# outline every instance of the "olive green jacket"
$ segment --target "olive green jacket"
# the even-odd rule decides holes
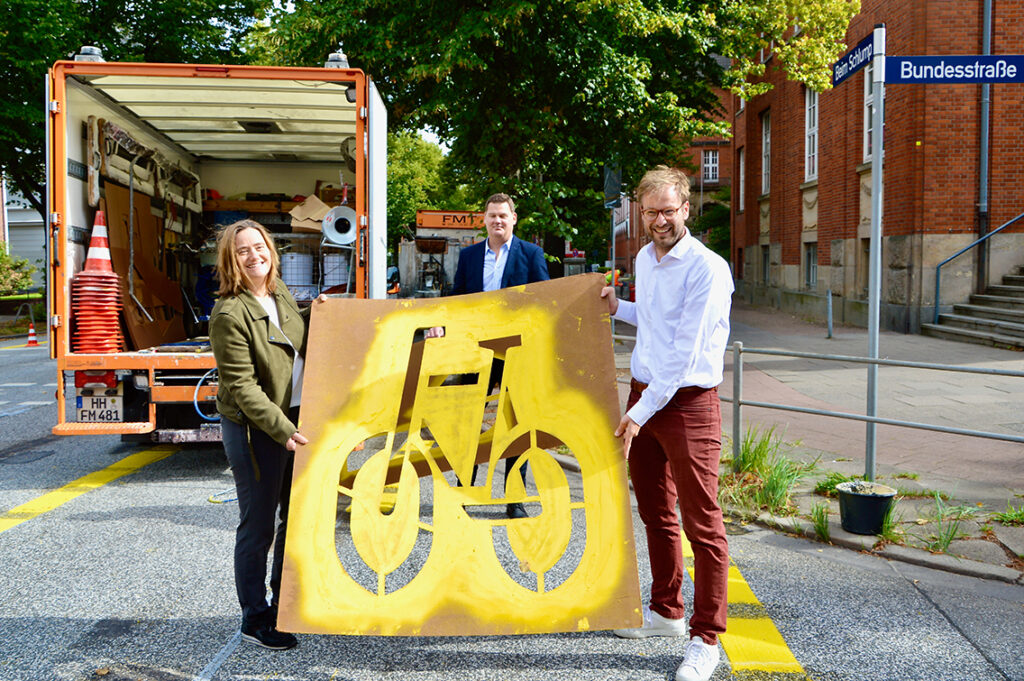
[[[264,308],[252,293],[245,291],[238,295],[221,298],[214,306],[210,321],[210,341],[217,364],[219,379],[216,408],[222,416],[240,424],[247,421],[283,445],[298,429],[287,416],[291,399],[293,362],[296,350],[304,357],[306,348],[308,309],[302,312],[282,281],[277,279],[274,293],[282,329],[275,328]]]

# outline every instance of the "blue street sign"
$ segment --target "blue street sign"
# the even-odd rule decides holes
[[[939,83],[950,84],[973,83],[1015,83],[1024,82],[1024,55],[959,55],[955,56],[890,56],[886,58],[885,83]]]
[[[832,86],[836,86],[868,64],[873,57],[874,38],[873,34],[869,34],[865,39],[836,62],[833,68]]]

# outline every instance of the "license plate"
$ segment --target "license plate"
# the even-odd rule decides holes
[[[119,384],[115,392],[102,389],[76,389],[76,416],[78,422],[123,422],[123,386]]]

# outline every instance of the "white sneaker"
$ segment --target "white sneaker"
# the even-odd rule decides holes
[[[718,646],[712,646],[705,643],[699,636],[694,636],[686,645],[684,659],[677,671],[675,677],[676,681],[708,681],[719,663],[720,657]]]
[[[643,623],[641,627],[630,629],[618,629],[613,632],[617,637],[634,639],[658,636],[671,637],[684,636],[687,632],[687,623],[685,619],[672,619],[666,618],[651,610],[647,605],[643,607]]]

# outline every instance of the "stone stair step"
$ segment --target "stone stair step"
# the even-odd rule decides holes
[[[995,295],[987,294],[972,294],[969,301],[974,304],[985,305],[1009,309],[1019,309],[1024,310],[1024,299],[1009,296]]]
[[[1020,286],[1024,286],[1024,274],[1016,274],[1012,275],[1007,275],[1003,276],[1002,281],[1003,285]]]
[[[922,324],[922,333],[929,336],[970,343],[1013,349],[1024,350],[1024,339],[1000,334],[977,331],[938,324]]]
[[[963,304],[955,304],[953,307],[953,313],[960,315],[1016,323],[1024,324],[1024,310],[1020,310],[979,305]]]
[[[991,285],[986,289],[986,294],[991,295],[1011,297],[1024,299],[1024,286],[1004,285]]]
[[[956,314],[941,314],[939,318],[939,324],[951,327],[997,334],[1017,338],[1024,339],[1024,323],[1016,323]]]

